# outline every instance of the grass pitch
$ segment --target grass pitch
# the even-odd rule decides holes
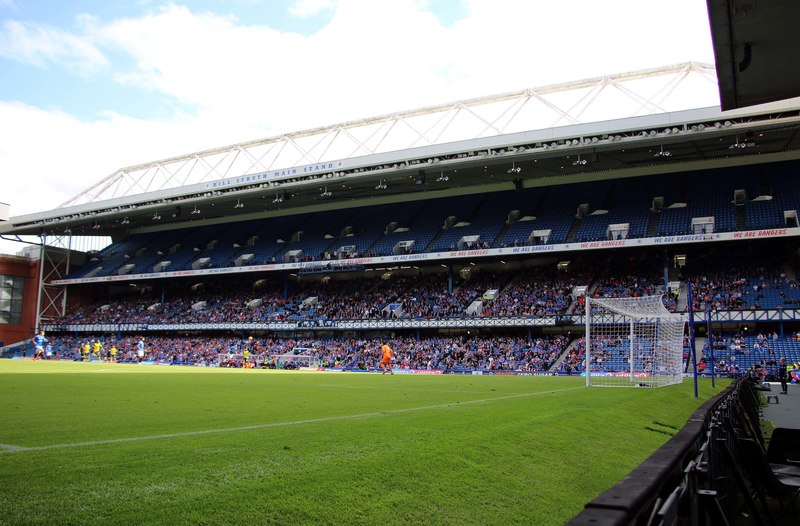
[[[701,397],[695,400],[690,383],[661,389],[586,389],[583,378],[383,375],[354,373],[312,373],[1,360],[0,365],[0,524],[563,524],[670,438],[702,402],[728,384],[720,380],[714,393],[708,381],[701,382]]]

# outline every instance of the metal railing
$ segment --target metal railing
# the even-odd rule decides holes
[[[707,402],[697,410],[678,433],[644,462],[605,493],[587,504],[582,512],[569,522],[569,526],[642,525],[671,525],[675,524],[710,525],[738,523],[772,524],[773,520],[762,498],[760,503],[752,478],[743,467],[740,448],[736,445],[743,432],[762,440],[759,424],[759,401],[751,379],[743,377],[722,393]]]

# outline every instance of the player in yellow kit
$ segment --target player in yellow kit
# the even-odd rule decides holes
[[[95,341],[92,345],[92,355],[96,357],[99,361],[103,361],[102,352],[102,344],[99,340],[95,340]]]

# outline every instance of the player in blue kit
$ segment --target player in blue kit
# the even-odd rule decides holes
[[[35,349],[33,360],[40,360],[44,359],[44,347],[47,340],[44,335],[45,334],[42,329],[39,334],[35,335],[32,339]]]
[[[145,354],[145,347],[144,338],[140,338],[140,340],[137,344],[137,349],[136,351],[138,360],[140,363],[144,360]]]

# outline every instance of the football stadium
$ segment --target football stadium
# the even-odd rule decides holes
[[[2,218],[3,239],[37,238],[20,256],[0,256],[0,394],[0,524],[794,524],[800,502],[800,403],[800,309],[800,77],[787,66],[798,53],[791,29],[800,17],[793,3],[708,2],[717,65],[690,62],[530,88],[297,131],[119,169],[55,210]]]

